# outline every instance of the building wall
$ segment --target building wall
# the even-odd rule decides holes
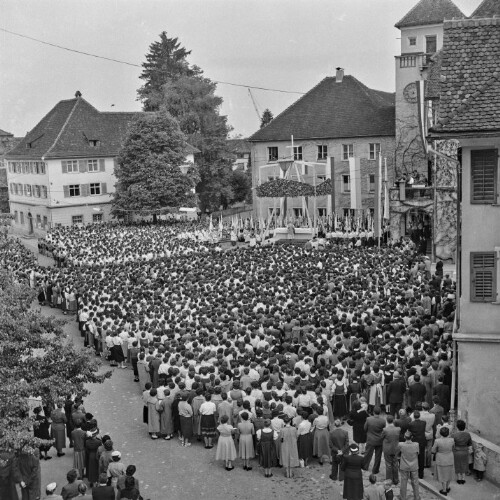
[[[401,28],[401,54],[418,53],[425,53],[426,49],[425,37],[434,35],[437,36],[437,50],[441,49],[443,45],[443,24],[433,25],[411,27]],[[416,46],[410,46],[409,41],[409,37],[416,37]]]
[[[460,308],[460,328],[456,338],[458,342],[458,414],[467,419],[472,430],[482,437],[500,446],[500,428],[497,423],[500,414],[500,392],[498,388],[500,349],[500,304],[471,302],[471,284],[470,253],[476,251],[494,251],[496,247],[500,247],[500,206],[471,204],[471,150],[485,148],[500,148],[500,138],[480,140],[462,140],[462,199],[461,222],[461,285]],[[497,260],[497,302],[500,302],[500,279],[500,261]]]
[[[306,172],[301,172],[303,182],[314,185],[314,174],[316,178],[316,185],[320,184],[323,180],[316,177],[320,176],[332,177],[326,160],[317,161],[317,145],[326,145],[328,149],[328,157],[334,158],[336,196],[335,197],[337,211],[346,208],[350,208],[350,194],[342,193],[342,175],[349,175],[349,162],[342,159],[343,149],[343,144],[352,144],[354,157],[360,157],[362,200],[363,208],[373,208],[374,194],[369,192],[369,174],[375,174],[378,161],[369,159],[370,143],[380,143],[382,157],[387,157],[389,185],[394,182],[394,137],[373,137],[367,138],[330,139],[322,140],[294,140],[294,146],[302,146],[303,156],[303,161],[319,162],[319,166],[309,166]],[[278,146],[278,158],[291,157],[290,141],[253,143],[252,156],[253,187],[268,181],[270,177],[281,177],[280,169],[277,165],[267,167],[268,161],[268,147]],[[254,209],[258,217],[268,217],[269,208],[279,207],[279,199],[265,198],[257,198],[254,191]],[[321,196],[316,199],[316,208],[326,208],[330,214],[330,196]],[[303,198],[287,198],[287,205],[289,209],[303,207]],[[314,205],[314,200],[309,198],[308,205],[311,215]],[[293,180],[295,175],[295,166],[291,172]]]

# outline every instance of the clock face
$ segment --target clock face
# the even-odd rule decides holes
[[[416,103],[417,101],[417,87],[415,82],[409,84],[405,87],[403,91],[403,95],[406,101],[410,103]]]

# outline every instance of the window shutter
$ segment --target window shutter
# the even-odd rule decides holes
[[[473,150],[471,153],[471,203],[482,204],[489,204],[496,203],[497,188],[496,190],[497,177],[498,150]]]
[[[65,185],[64,187],[63,185],[64,197],[69,197],[69,186]]]
[[[87,164],[86,160],[78,160],[78,166],[79,172],[87,172]]]
[[[495,252],[471,252],[470,258],[471,260],[471,301],[486,302],[493,302],[496,298],[496,257]]]
[[[33,185],[31,187],[31,192],[33,197],[37,197],[36,187],[37,186]]]
[[[99,159],[99,170],[102,172],[106,171],[105,170],[105,159]]]
[[[107,184],[105,183],[101,183],[101,194],[107,194]]]
[[[62,173],[67,173],[67,161],[63,160],[62,161]]]
[[[80,185],[81,195],[84,196],[89,196],[89,184],[82,184]]]

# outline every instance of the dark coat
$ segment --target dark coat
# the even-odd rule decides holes
[[[367,443],[376,446],[381,446],[383,441],[383,437],[382,432],[386,425],[385,419],[380,416],[370,416],[366,421],[365,425],[365,429],[367,432]]]
[[[97,487],[92,489],[92,499],[95,500],[115,500],[115,492],[113,487],[111,486],[99,486]]]
[[[365,411],[358,411],[354,410],[350,412],[348,422],[353,428],[353,439],[355,443],[361,444],[366,443],[367,437],[366,432],[364,428],[365,423],[368,417],[368,413]]]
[[[450,401],[450,390],[449,386],[442,383],[438,383],[433,390],[433,394],[439,397],[440,404],[443,408],[445,413],[447,413],[449,409]]]
[[[41,482],[40,461],[38,455],[28,454],[21,454],[18,462],[19,466],[19,470],[23,480],[26,484],[26,488],[23,489],[23,499],[28,500],[37,500],[41,494]]]
[[[99,463],[97,459],[97,451],[99,447],[102,443],[100,439],[96,437],[92,437],[85,440],[86,460],[86,468],[88,480],[91,483],[97,483],[99,476]]]
[[[412,441],[416,442],[420,444],[426,444],[426,435],[425,437],[426,422],[422,420],[418,419],[413,421],[409,423],[408,429],[412,434]]]
[[[403,417],[405,418],[397,419],[393,422],[400,430],[400,439],[399,437],[400,442],[404,442],[405,440],[404,435],[408,428],[411,421],[411,417]]]
[[[408,390],[409,400],[409,404],[410,408],[414,409],[417,402],[425,402],[426,389],[424,385],[419,382],[416,382],[410,386]]]
[[[344,457],[341,466],[341,470],[344,471],[344,479],[343,498],[349,500],[362,500],[364,491],[363,488],[363,482],[362,469],[364,462],[364,457],[360,455],[349,455]]]
[[[406,391],[406,384],[404,380],[400,378],[394,380],[387,385],[386,394],[386,399],[387,403],[392,404],[403,403],[404,396]]]

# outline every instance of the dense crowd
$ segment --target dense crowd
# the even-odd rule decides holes
[[[418,255],[411,240],[379,248],[353,243],[350,238],[322,238],[307,245],[257,245],[226,248],[207,237],[207,229],[199,222],[136,226],[106,225],[57,228],[49,233],[41,249],[57,258],[57,267],[42,268],[22,246],[11,240],[0,263],[38,289],[40,303],[63,308],[66,313],[75,314],[85,345],[115,366],[132,367],[135,380],[143,394],[144,418],[151,439],[178,440],[187,447],[200,440],[208,450],[217,444],[216,456],[230,472],[239,456],[245,470],[251,470],[250,460],[257,457],[266,477],[272,476],[272,467],[281,466],[289,478],[294,467],[331,462],[331,480],[344,480],[344,499],[363,499],[361,468],[368,470],[374,454],[373,474],[378,474],[383,453],[386,466],[384,497],[401,478],[401,499],[409,478],[418,496],[418,479],[431,464],[432,454],[447,454],[439,449],[451,403],[451,338],[454,316],[455,284],[439,265],[433,275],[429,259]],[[460,482],[468,468],[470,435],[462,429],[453,436],[452,465]],[[100,481],[97,475],[89,476],[88,456],[84,467],[76,467],[82,477],[85,470],[90,484]],[[448,479],[450,472],[438,463],[437,474]],[[345,425],[353,426],[353,443],[349,443]],[[71,414],[65,425],[73,433]],[[442,481],[445,492],[450,482]]]

